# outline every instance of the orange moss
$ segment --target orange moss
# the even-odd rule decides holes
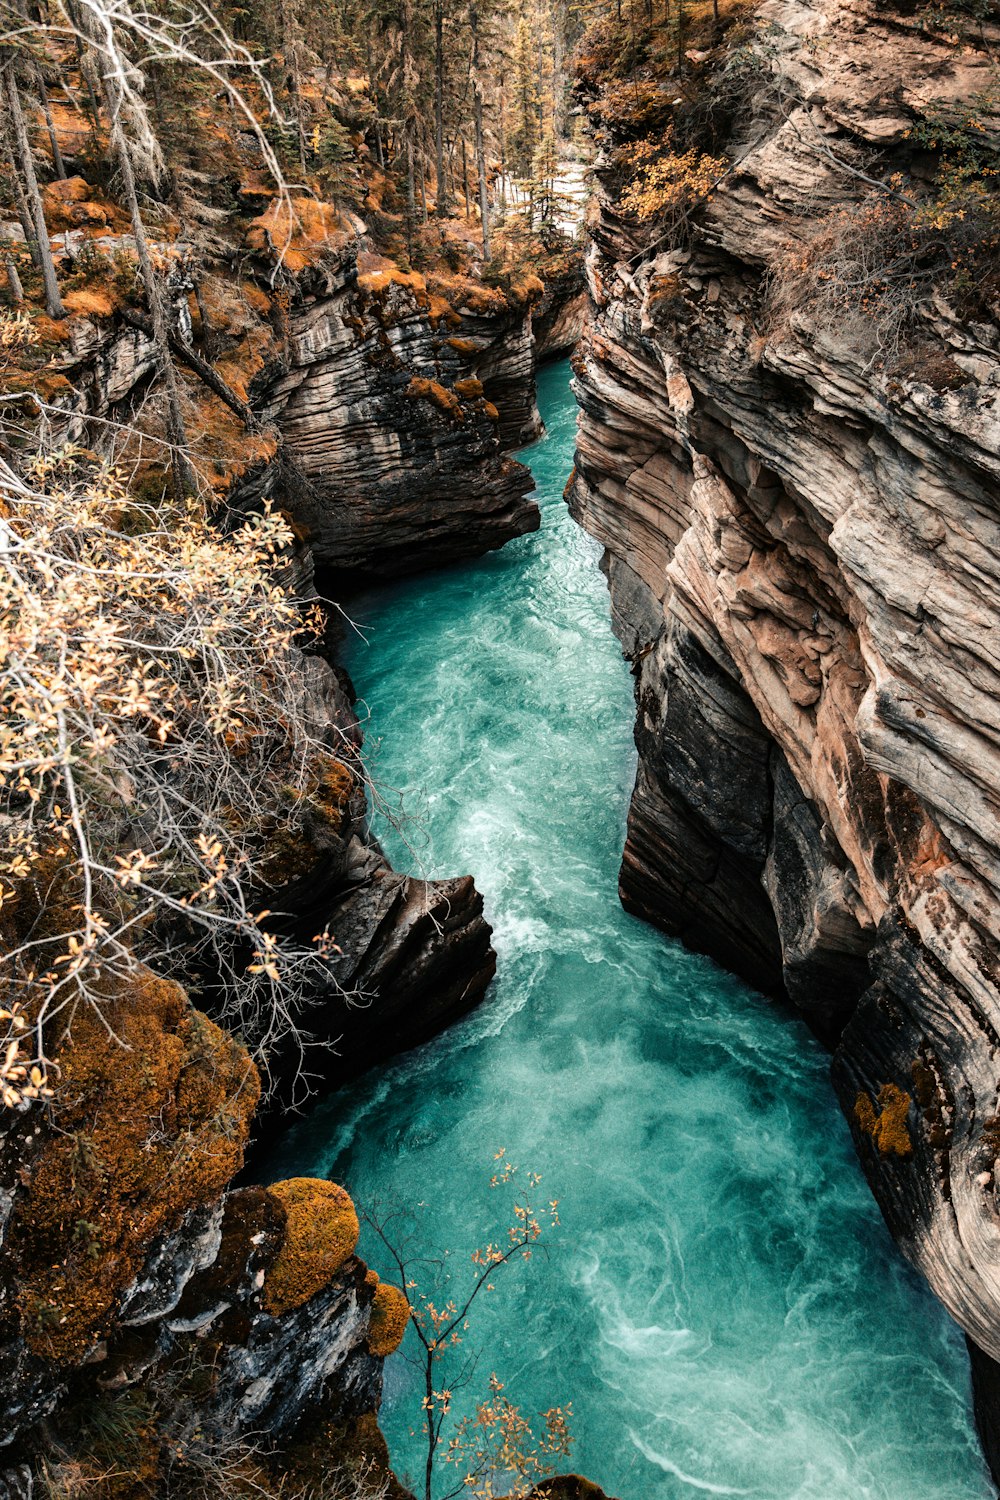
[[[464,308],[474,314],[487,316],[505,311],[509,305],[507,299],[501,291],[460,275],[434,273],[427,276],[427,285],[430,292],[443,298],[458,309]]]
[[[265,290],[252,281],[246,280],[240,284],[240,291],[243,297],[252,309],[262,316],[268,316],[271,308],[271,300]]]
[[[410,1315],[409,1304],[403,1291],[394,1285],[379,1282],[372,1305],[367,1341],[370,1352],[377,1357],[386,1357],[398,1349],[403,1339]]]
[[[454,386],[455,391],[462,399],[476,399],[483,396],[483,384],[477,377],[468,377],[455,381]]]
[[[348,808],[356,785],[354,773],[344,762],[330,756],[325,758],[315,776],[314,789],[311,793],[311,802],[322,811],[330,822],[339,827]]]
[[[413,376],[407,388],[406,395],[411,398],[430,400],[442,412],[457,421],[465,420],[459,398],[454,392],[449,390],[438,382],[423,377]]]
[[[63,302],[68,314],[91,318],[109,318],[113,316],[119,301],[112,293],[94,288],[82,288],[67,292],[63,296]]]
[[[545,291],[543,280],[533,273],[524,273],[512,279],[510,285],[509,298],[517,305],[523,305],[537,300]]]
[[[462,337],[451,337],[446,340],[447,345],[457,353],[463,356],[471,356],[479,351],[480,345],[474,340]]]
[[[20,392],[27,396],[36,395],[41,402],[54,402],[59,396],[73,392],[73,386],[65,375],[44,369],[28,371],[5,371],[3,377],[4,389],[10,393]]]
[[[908,1116],[912,1097],[893,1083],[886,1083],[880,1089],[878,1095],[878,1110],[867,1093],[859,1092],[854,1105],[854,1116],[861,1129],[870,1136],[882,1156],[894,1155],[905,1159],[913,1154],[913,1146],[908,1127]]]
[[[437,329],[443,321],[449,327],[456,328],[462,325],[462,317],[453,309],[448,301],[438,295],[429,295],[429,317],[433,328]]]
[[[9,1261],[18,1279],[16,1301],[26,1339],[34,1352],[50,1359],[78,1359],[111,1325],[119,1296],[137,1277],[153,1239],[177,1226],[187,1212],[216,1198],[241,1165],[250,1121],[260,1092],[257,1074],[243,1047],[190,1005],[182,987],[142,969],[110,994],[103,1014],[118,1043],[92,1009],[80,1007],[56,1052],[60,1070],[56,1117],[59,1133],[43,1145],[17,1203],[8,1242]]]
[[[260,252],[281,255],[285,267],[292,272],[300,271],[317,261],[325,250],[341,248],[349,240],[340,212],[335,205],[311,197],[296,196],[286,200],[274,197],[263,213],[251,221],[246,233],[246,241],[250,248]]]
[[[71,331],[66,320],[54,320],[44,314],[38,313],[33,320],[33,324],[38,336],[39,341],[44,344],[68,342],[71,336]]]
[[[285,1211],[286,1220],[283,1243],[265,1278],[262,1304],[271,1314],[279,1315],[300,1307],[324,1287],[354,1252],[359,1234],[359,1221],[352,1202],[345,1190],[333,1183],[322,1179],[294,1178],[270,1186],[269,1193]]]
[[[484,412],[491,421],[495,422],[499,422],[499,409],[491,402],[487,401],[484,406]]]
[[[269,461],[277,451],[277,433],[273,428],[250,434],[238,416],[204,386],[198,377],[182,368],[179,372],[187,393],[186,423],[189,446],[189,458],[195,468],[219,496],[224,495],[238,479],[254,468]]]

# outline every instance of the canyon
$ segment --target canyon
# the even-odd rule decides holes
[[[271,857],[266,912],[274,931],[307,942],[328,927],[337,945],[284,1042],[257,1060],[213,1019],[211,980],[195,996],[142,966],[107,1005],[116,1051],[89,1014],[62,1037],[59,1123],[28,1110],[0,1117],[0,1371],[11,1394],[0,1428],[0,1500],[30,1500],[105,1406],[132,1404],[137,1494],[160,1482],[164,1433],[191,1474],[229,1452],[261,1484],[252,1437],[265,1429],[303,1495],[327,1467],[373,1464],[395,1500],[405,1497],[378,1428],[384,1364],[406,1332],[405,1299],[358,1255],[359,1215],[330,1172],[378,1187],[380,1167],[434,1139],[448,1103],[483,1087],[477,1068],[521,1079],[527,1100],[558,1094],[552,1056],[573,1082],[560,1133],[572,1141],[593,1076],[616,1076],[650,1104],[601,1190],[613,1202],[665,1120],[676,1133],[660,1145],[701,1159],[684,1130],[715,1131],[727,1161],[751,1138],[797,1128],[779,1161],[795,1191],[773,1215],[777,1243],[799,1243],[794,1215],[811,1213],[797,1170],[833,1178],[844,1163],[825,1136],[818,1053],[776,1041],[775,1016],[693,955],[706,954],[765,996],[794,1007],[832,1057],[833,1080],[868,1182],[892,1236],[969,1339],[978,1427],[994,1475],[1000,1475],[1000,856],[998,659],[1000,350],[995,321],[960,315],[942,293],[922,305],[912,351],[889,358],[808,298],[777,315],[774,287],[825,218],[855,207],[878,171],[930,172],[913,127],[921,112],[989,94],[993,31],[958,47],[911,19],[847,0],[764,0],[740,44],[754,55],[723,144],[726,164],[679,234],[642,233],[624,204],[619,146],[600,101],[581,89],[602,147],[587,215],[586,289],[572,254],[545,281],[527,264],[491,283],[465,241],[419,271],[370,235],[363,217],[300,198],[281,253],[283,203],[262,191],[256,158],[232,214],[186,204],[160,245],[194,465],[232,523],[273,506],[290,525],[277,584],[303,600],[329,600],[323,640],[297,651],[295,674],[304,720],[344,777],[311,797],[300,836]],[[463,661],[484,746],[464,764],[466,724],[451,726],[437,794],[447,798],[482,761],[505,788],[499,811],[488,780],[450,817],[482,826],[421,874],[398,819],[373,832],[386,801],[367,771],[365,704],[355,699],[359,590],[387,589],[389,630],[408,631],[420,607],[406,579],[485,557],[482,573],[435,575],[445,620],[417,719],[392,729],[401,787],[418,782],[448,695],[436,666]],[[614,814],[593,807],[603,769],[627,764],[608,705],[620,706],[619,660],[544,683],[535,774],[508,758],[502,723],[540,680],[541,638],[577,668],[598,627],[590,554],[560,536],[559,573],[528,550],[542,521],[529,470],[512,451],[542,436],[535,368],[571,351],[580,418],[568,511],[603,551],[614,629],[633,670],[638,757],[618,889],[626,911],[685,944],[677,948],[589,906],[588,871],[604,870]],[[162,363],[150,319],[129,302],[78,289],[41,368],[11,378],[34,440],[85,447],[103,423],[157,421]],[[62,275],[134,252],[136,239],[67,136],[68,176],[44,187]],[[749,1020],[739,1055],[753,1098],[732,1079],[685,1124],[661,1100],[686,1084],[661,1049],[686,1057],[676,997],[696,1016],[698,1048],[718,1049],[725,1001]],[[362,1104],[346,1161],[310,1144],[285,1173],[260,1171],[286,1116],[320,1091]],[[574,1073],[565,1015],[534,1037],[531,1005],[606,965],[629,1033],[615,1034],[604,995],[576,1049],[601,1036],[601,1068]],[[765,1488],[773,1480],[719,1430],[703,1481],[676,1465],[663,1411],[632,1446],[658,1473],[725,1493],[729,1460]],[[629,1298],[600,1269],[614,1251],[589,1225],[573,1282],[543,1281],[548,1303]],[[665,1367],[694,1335],[629,1313],[600,1337],[638,1368],[648,1341]],[[635,1251],[643,1275],[700,1254],[691,1210],[671,1247]],[[46,901],[43,872],[25,879],[11,921],[29,928]],[[865,1295],[912,1317],[922,1304],[881,1272]],[[954,1379],[954,1350],[940,1329],[920,1375],[929,1402],[939,1365]],[[636,1461],[596,1412],[588,1455]],[[124,455],[137,485],[168,494],[141,441]],[[770,1181],[756,1166],[732,1190],[750,1216]],[[553,843],[527,867],[503,862],[550,826]],[[471,1164],[456,1146],[440,1170],[443,1199]],[[453,1044],[399,1065],[391,1060],[455,1027]],[[515,978],[495,988],[494,910],[506,925],[496,944]],[[498,662],[490,649],[512,629],[518,607],[516,664]],[[527,1153],[549,1127],[532,1104],[510,1128],[532,1124]],[[492,1095],[475,1100],[483,1133],[502,1115]],[[576,728],[553,769],[553,719]],[[375,1165],[366,1158],[369,1110],[384,1132]],[[977,1484],[962,1432],[948,1456]],[[538,817],[513,819],[529,781]],[[815,1234],[801,1236],[816,1299]],[[489,991],[480,1034],[461,1029]],[[538,909],[505,901],[516,878]],[[841,1263],[865,1275],[861,1251],[840,1249]],[[578,852],[566,815],[596,841]],[[395,1089],[411,1115],[381,1114]],[[499,579],[496,608],[472,593]],[[748,1318],[737,1354],[763,1334]],[[541,1346],[545,1311],[526,1299]],[[650,1202],[678,1187],[653,1175]],[[710,54],[687,52],[688,82]],[[689,1418],[697,1461],[703,1408]],[[615,1227],[634,1211],[622,1192]],[[520,595],[504,570],[524,567]]]

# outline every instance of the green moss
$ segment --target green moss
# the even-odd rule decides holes
[[[284,1209],[286,1220],[281,1247],[265,1278],[262,1303],[269,1313],[277,1316],[301,1306],[323,1288],[354,1252],[359,1234],[359,1222],[353,1203],[344,1189],[329,1181],[309,1178],[293,1178],[271,1185],[269,1194]]]

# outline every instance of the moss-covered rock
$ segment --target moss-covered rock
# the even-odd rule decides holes
[[[118,1300],[139,1274],[154,1239],[178,1227],[190,1211],[214,1202],[241,1165],[249,1125],[259,1094],[258,1075],[244,1048],[191,1006],[182,987],[141,968],[110,996],[100,1015],[81,1005],[57,1053],[60,1073],[56,1115],[57,1131],[42,1138],[38,1152],[26,1162],[7,1242],[23,1336],[33,1352],[53,1360],[75,1360],[111,1328]]]
[[[267,1311],[277,1316],[300,1307],[324,1287],[354,1252],[359,1237],[359,1221],[352,1201],[344,1189],[329,1181],[309,1178],[293,1178],[272,1185],[269,1192],[285,1211],[286,1221],[282,1245],[265,1278],[263,1304]]]
[[[368,1348],[373,1355],[384,1358],[396,1351],[402,1342],[410,1316],[409,1303],[403,1291],[396,1286],[386,1283],[377,1283],[372,1306],[368,1337]]]

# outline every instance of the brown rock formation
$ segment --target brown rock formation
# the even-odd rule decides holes
[[[364,578],[393,576],[483,553],[539,525],[538,507],[524,496],[533,484],[527,470],[502,452],[537,435],[539,421],[534,399],[534,355],[529,302],[516,303],[472,283],[443,288],[457,301],[455,307],[417,274],[384,269],[358,275],[353,256],[346,256],[303,280],[301,297],[290,310],[284,372],[265,381],[260,398],[265,414],[277,423],[296,476],[286,478],[289,502],[304,527],[318,564],[354,587]]]
[[[1000,909],[998,586],[1000,578],[996,388],[1000,380],[996,327],[963,324],[939,301],[919,331],[959,375],[942,391],[901,366],[881,371],[836,328],[800,312],[780,332],[762,333],[766,276],[789,242],[804,239],[816,212],[858,196],[858,176],[836,165],[861,147],[906,158],[912,100],[968,97],[987,76],[984,55],[935,41],[904,22],[833,0],[806,5],[773,0],[758,12],[773,41],[772,75],[729,153],[736,164],[712,197],[690,250],[639,254],[605,193],[589,264],[594,324],[577,367],[583,415],[572,511],[605,546],[616,627],[636,666],[640,763],[621,875],[625,903],[773,992],[785,991],[836,1050],[833,1073],[873,1190],[899,1243],[982,1352],[1000,1359],[1000,1202],[997,1198]]]

